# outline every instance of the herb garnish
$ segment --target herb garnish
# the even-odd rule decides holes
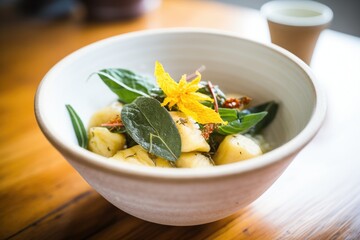
[[[278,108],[278,104],[272,101],[250,108],[246,108],[252,98],[244,96],[240,98],[227,98],[217,85],[213,85],[210,81],[201,81],[201,75],[198,71],[187,76],[183,75],[179,82],[174,81],[159,62],[155,63],[155,76],[158,86],[146,77],[125,69],[115,68],[103,69],[95,73],[118,97],[119,101],[125,103],[120,116],[100,124],[99,127],[105,127],[113,133],[125,134],[127,149],[137,144],[154,156],[168,160],[172,165],[178,159],[181,153],[181,138],[175,123],[168,111],[173,110],[179,111],[192,118],[200,127],[203,137],[211,145],[211,154],[215,153],[219,145],[226,135],[248,133],[252,135],[257,134],[273,120]],[[81,120],[75,111],[70,105],[66,105],[79,145],[86,149],[88,144],[88,135]],[[180,123],[185,124],[184,119],[179,119]]]
[[[274,101],[264,102],[263,104],[252,107],[245,110],[243,111],[247,111],[251,113],[267,112],[268,114],[259,122],[250,129],[249,133],[252,134],[257,134],[259,133],[271,123],[275,117],[278,109],[278,103],[277,103]]]
[[[167,110],[163,107],[160,104],[156,99],[145,97],[138,97],[135,101],[130,104],[125,105],[121,113],[121,118],[127,131],[133,140],[140,145],[150,153],[168,160],[171,161],[176,161],[180,155],[181,151],[181,140],[180,135],[173,120]]]
[[[210,97],[204,94],[197,92],[200,87],[201,74],[198,72],[196,73],[197,77],[190,82],[186,82],[186,74],[182,75],[181,79],[177,82],[172,79],[168,72],[166,72],[162,65],[158,61],[155,64],[155,75],[157,82],[159,86],[163,91],[165,93],[166,97],[162,103],[162,106],[166,106],[170,109],[175,106],[182,112],[188,116],[193,118],[197,122],[201,124],[214,123],[224,123],[219,114],[211,108],[207,107],[200,102],[207,101],[213,102],[214,100]]]
[[[258,123],[266,116],[267,112],[258,112],[260,113],[256,113],[244,115],[239,115],[237,120],[232,121],[227,124],[228,125],[223,125],[218,128],[218,133],[225,135],[227,135],[239,133],[245,133],[254,126]]]
[[[86,149],[87,147],[88,140],[87,135],[87,133],[82,122],[80,118],[76,112],[72,107],[71,105],[67,104],[66,107],[70,116],[71,121],[78,141],[78,144],[82,147]]]
[[[124,69],[120,69],[111,68],[107,69],[104,69],[97,72],[98,75],[102,80],[110,89],[112,91],[117,95],[120,101],[126,103],[130,103],[140,96],[144,96],[149,97],[151,93],[151,90],[155,88],[155,85],[145,77],[141,75],[135,74],[134,72]]]

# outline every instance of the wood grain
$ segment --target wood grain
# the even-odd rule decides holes
[[[190,227],[173,227],[149,223],[131,216],[117,209],[97,194],[47,141],[37,126],[33,111],[33,100],[36,89],[41,79],[52,66],[62,58],[73,51],[92,42],[111,36],[135,30],[179,26],[206,27],[233,31],[243,36],[265,42],[269,39],[265,22],[256,11],[208,1],[191,1],[171,0],[163,2],[160,8],[139,18],[123,22],[101,23],[88,23],[77,20],[67,20],[49,23],[34,21],[20,21],[8,23],[1,23],[0,34],[0,172],[0,239],[175,239],[360,239],[360,160],[356,150],[358,143],[354,142],[343,144],[354,135],[360,135],[360,128],[338,130],[335,126],[341,122],[340,113],[344,104],[334,99],[339,94],[345,96],[358,103],[360,99],[355,90],[343,89],[334,81],[326,85],[329,96],[329,113],[322,129],[312,143],[298,156],[290,167],[271,189],[251,205],[229,217],[213,223]],[[339,63],[332,54],[336,54],[333,49],[324,49],[321,56],[314,59],[314,67],[318,62],[319,75],[327,79],[341,71],[325,74],[325,69],[336,69]],[[342,66],[350,73],[341,79],[344,84],[353,84],[352,89],[359,89],[360,71],[350,67],[345,60]],[[360,65],[357,52],[353,50],[346,55],[349,64]],[[360,114],[355,112],[347,121],[356,125],[354,121],[360,122]],[[354,43],[360,46],[358,38]]]

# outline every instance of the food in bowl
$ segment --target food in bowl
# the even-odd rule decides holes
[[[147,166],[170,168],[200,168],[231,163],[249,159],[259,156],[270,149],[269,145],[260,133],[274,118],[277,112],[278,104],[272,101],[253,107],[249,107],[252,99],[247,96],[227,97],[220,88],[209,81],[201,81],[201,75],[200,70],[204,70],[203,66],[193,74],[182,76],[179,82],[174,81],[158,60],[155,64],[155,76],[158,86],[145,77],[125,69],[104,69],[96,73],[102,81],[118,96],[118,100],[92,114],[87,132],[80,118],[70,104],[67,106],[79,144],[83,147],[102,156],[128,163]]]
[[[37,91],[35,105],[36,118],[44,134],[53,145],[87,182],[100,194],[119,209],[136,217],[152,222],[169,225],[186,226],[212,222],[230,216],[251,203],[265,192],[278,179],[295,157],[299,156],[295,161],[303,161],[302,156],[297,154],[310,142],[322,125],[326,111],[326,102],[325,93],[317,81],[309,66],[290,53],[274,45],[255,42],[224,31],[204,29],[159,29],[131,33],[115,36],[87,46],[75,52],[59,62],[44,77]],[[274,121],[260,133],[273,146],[272,150],[258,157],[245,161],[205,168],[161,168],[130,164],[102,157],[78,146],[71,121],[64,105],[70,103],[85,122],[89,124],[92,114],[117,99],[103,82],[92,79],[84,81],[94,70],[120,66],[143,74],[152,73],[157,59],[164,64],[173,77],[193,71],[197,66],[205,65],[207,70],[201,73],[203,78],[217,84],[226,93],[244,93],[253,98],[251,104],[255,105],[274,100],[280,105]]]

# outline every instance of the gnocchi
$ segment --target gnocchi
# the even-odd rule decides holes
[[[140,165],[156,167],[169,168],[173,167],[170,163],[170,162],[164,159],[158,157],[152,156],[144,149],[139,145],[138,145],[133,146],[133,147],[118,151],[118,152],[111,158],[116,160],[133,164]]]
[[[117,118],[121,119],[121,112],[123,105],[120,103],[116,101],[109,106],[103,108],[93,114],[89,122],[88,127],[89,129],[93,127],[97,127],[101,126],[101,124],[105,123]]]
[[[179,132],[181,139],[181,152],[191,152],[195,151],[204,152],[208,152],[210,151],[210,147],[209,145],[203,137],[198,125],[194,120],[189,117],[187,117],[184,113],[172,111],[173,112],[169,112],[173,119]]]
[[[126,143],[126,138],[124,134],[110,132],[107,128],[101,127],[93,127],[89,129],[89,138],[88,149],[93,152],[103,156],[106,157],[110,157],[114,155],[118,150],[123,149]]]
[[[262,151],[259,145],[255,143],[252,139],[240,134],[227,135],[224,140],[220,144],[217,151],[213,157],[215,164],[219,165],[231,163],[248,159],[261,155]]]
[[[195,168],[212,167],[213,165],[209,157],[207,157],[201,153],[199,152],[191,152],[189,153],[182,153],[179,158],[176,162],[176,166],[180,168]]]

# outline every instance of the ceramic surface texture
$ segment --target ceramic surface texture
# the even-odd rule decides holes
[[[212,30],[200,29],[164,29],[132,33],[104,40],[81,49],[70,55],[54,66],[44,78],[36,95],[35,108],[37,119],[42,130],[48,139],[79,172],[92,187],[117,207],[139,218],[158,223],[172,225],[194,225],[214,221],[230,215],[258,198],[281,174],[294,157],[311,139],[320,127],[325,115],[326,106],[324,95],[307,65],[288,51],[272,45],[266,45],[243,39],[231,34]],[[79,147],[66,109],[64,104],[71,104],[86,124],[93,113],[116,99],[115,95],[95,76],[87,80],[90,74],[103,68],[116,67],[125,68],[152,76],[156,59],[160,61],[175,79],[179,79],[182,74],[192,72],[201,65],[207,66],[202,78],[220,86],[226,92],[244,93],[254,99],[254,104],[275,99],[280,105],[279,112],[273,123],[264,132],[265,138],[275,146],[273,150],[259,157],[241,162],[204,169],[167,169],[136,166],[104,158]]]

